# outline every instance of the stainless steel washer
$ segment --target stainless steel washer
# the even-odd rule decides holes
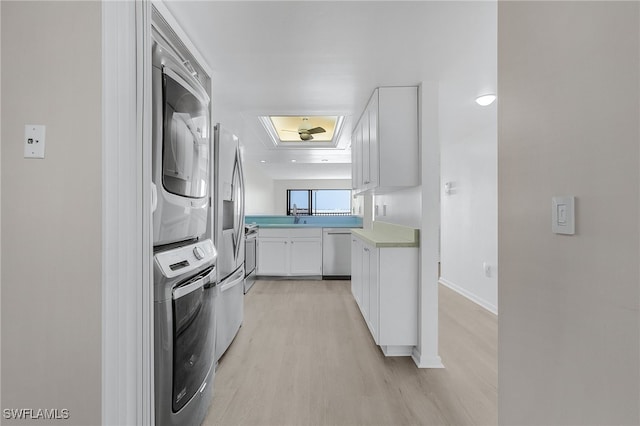
[[[154,310],[155,330],[154,334],[155,358],[155,420],[157,425],[200,425],[205,417],[212,399],[213,393],[216,318],[215,311],[217,295],[215,259],[217,254],[211,239],[156,253],[154,257]]]

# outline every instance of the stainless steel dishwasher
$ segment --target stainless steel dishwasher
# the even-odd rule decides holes
[[[258,230],[257,224],[247,224],[245,227],[245,274],[244,293],[247,293],[253,285],[256,279],[256,241]]]
[[[351,231],[347,228],[323,228],[323,277],[331,279],[350,279],[351,273]]]

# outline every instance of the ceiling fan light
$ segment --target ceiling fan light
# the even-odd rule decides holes
[[[475,99],[476,103],[481,106],[487,106],[492,104],[496,99],[496,95],[492,94],[486,94],[480,96]]]
[[[336,137],[339,133],[344,120],[344,116],[310,116],[306,115],[290,116],[261,116],[259,119],[271,137],[276,147],[281,147],[280,143],[286,143],[290,146],[289,142],[323,142],[325,146],[330,144],[334,147],[338,146],[339,141]]]
[[[303,117],[305,118],[302,118],[302,123],[299,125],[298,130],[300,132],[305,132],[309,130],[310,129],[310,125],[307,117]]]

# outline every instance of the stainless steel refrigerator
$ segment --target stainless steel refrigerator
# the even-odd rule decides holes
[[[217,124],[214,129],[214,151],[216,192],[215,213],[215,244],[218,251],[217,263],[219,296],[216,300],[216,310],[217,320],[215,358],[217,362],[228,348],[236,335],[243,321],[243,305],[245,272],[244,268],[245,252],[244,219],[245,206],[244,199],[244,179],[238,138],[234,135]]]

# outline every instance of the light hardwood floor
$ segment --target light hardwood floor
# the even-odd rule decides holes
[[[497,423],[497,317],[445,287],[440,287],[440,353],[446,369],[418,369],[409,357],[385,357],[374,342],[351,294],[349,281],[273,281],[259,280],[245,297],[245,320],[234,342],[220,361],[216,375],[214,399],[204,425],[492,425]]]

